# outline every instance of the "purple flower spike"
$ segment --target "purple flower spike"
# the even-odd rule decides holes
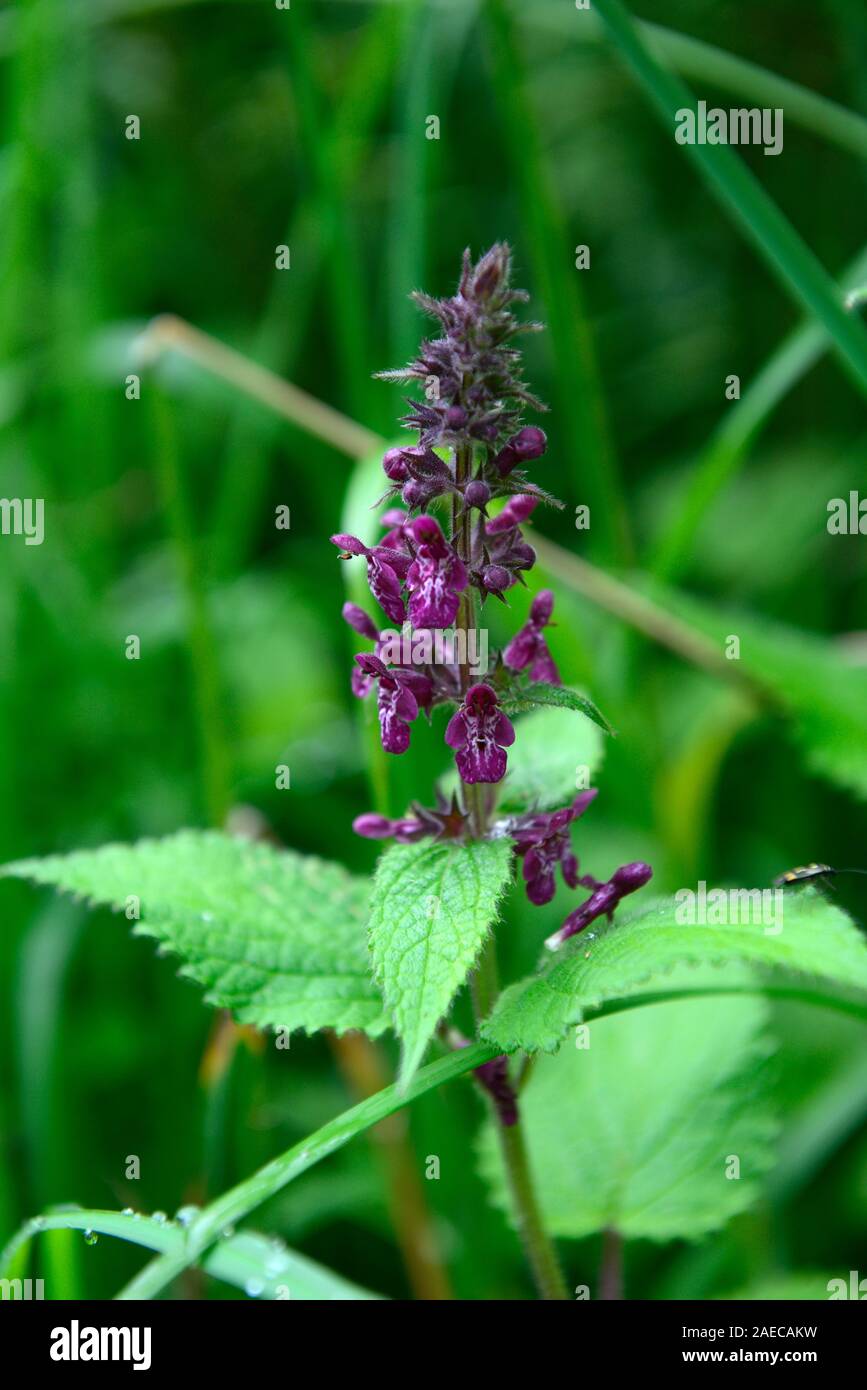
[[[596,789],[591,789],[576,797],[571,806],[555,812],[528,816],[519,821],[514,831],[515,851],[523,859],[522,872],[529,901],[539,907],[553,899],[556,887],[555,870],[559,862],[564,881],[570,888],[578,887],[578,862],[572,849],[569,831],[570,824],[582,815],[597,794]]]
[[[460,593],[468,586],[469,578],[465,565],[444,537],[437,521],[432,516],[422,515],[411,521],[408,530],[417,555],[407,571],[406,584],[409,595],[409,615],[415,628],[445,629],[452,625],[458,613]]]
[[[506,748],[514,742],[515,733],[509,718],[500,710],[496,693],[488,685],[478,684],[470,687],[460,708],[452,717],[445,732],[445,741],[456,753],[456,764],[462,780],[467,784],[499,782],[505,774],[507,766]]]
[[[608,883],[596,885],[590,897],[567,917],[561,929],[546,940],[545,946],[555,951],[570,937],[580,932],[602,915],[607,915],[609,922],[613,919],[613,912],[622,898],[638,890],[650,880],[653,872],[650,865],[640,860],[618,868]]]
[[[554,597],[550,591],[545,590],[540,592],[533,601],[528,621],[508,644],[503,653],[503,661],[512,670],[521,671],[529,666],[531,680],[560,685],[561,681],[558,670],[552,658],[543,634],[543,628],[549,624],[553,609]]]
[[[355,657],[356,663],[366,675],[378,682],[378,708],[382,745],[385,751],[395,754],[404,753],[410,745],[410,723],[418,716],[420,703],[416,691],[426,679],[421,673],[408,673],[401,670],[387,668],[381,660],[373,654],[363,653]]]

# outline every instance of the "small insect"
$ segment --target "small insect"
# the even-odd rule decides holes
[[[867,869],[855,868],[838,869],[826,864],[812,863],[805,866],[799,866],[787,871],[773,879],[773,886],[783,888],[810,882],[816,882],[817,886],[821,886],[820,881],[832,876],[850,873],[867,874]]]

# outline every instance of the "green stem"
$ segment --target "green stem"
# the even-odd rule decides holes
[[[151,377],[144,388],[152,406],[157,472],[162,500],[179,567],[186,608],[187,628],[193,689],[200,738],[204,803],[209,822],[218,827],[224,823],[231,801],[231,756],[223,718],[221,685],[216,656],[217,647],[211,622],[207,598],[200,574],[189,504],[185,489],[171,404],[156,381]]]
[[[145,1267],[117,1296],[122,1300],[153,1299],[187,1267],[196,1262],[225,1232],[301,1174],[363,1132],[427,1092],[478,1067],[498,1055],[497,1047],[482,1043],[477,1043],[428,1065],[419,1072],[404,1090],[393,1084],[340,1115],[222,1195],[199,1213],[186,1230],[184,1243],[180,1250],[166,1253]]]
[[[541,1298],[547,1301],[563,1301],[569,1297],[555,1249],[542,1224],[527,1153],[521,1121],[511,1126],[499,1126],[499,1140],[519,1236]]]
[[[519,1237],[540,1296],[544,1300],[566,1300],[567,1292],[555,1249],[544,1228],[532,1177],[520,1118],[512,1125],[504,1125],[493,1111]],[[491,935],[485,944],[470,983],[477,1029],[492,1010],[499,994],[497,958],[495,937]],[[452,543],[469,569],[472,558],[472,534],[470,510],[455,496],[452,509]],[[481,839],[487,831],[487,813],[482,786],[462,782],[462,793],[474,836]],[[472,587],[468,586],[461,597],[458,625],[467,635],[476,625],[476,599]],[[455,452],[455,480],[460,487],[471,477],[473,459],[471,446],[461,446]],[[468,663],[462,663],[461,686],[465,694],[472,681]]]

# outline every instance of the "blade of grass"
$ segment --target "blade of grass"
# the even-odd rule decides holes
[[[726,146],[687,144],[680,147],[705,178],[721,205],[733,216],[789,294],[825,326],[850,378],[867,393],[867,331],[859,320],[846,312],[831,278],[746,165]],[[660,66],[620,0],[594,0],[594,7],[604,21],[611,40],[673,137],[678,110],[696,108],[696,101],[686,84]]]
[[[709,444],[692,470],[676,512],[657,541],[648,559],[648,568],[661,577],[676,578],[682,571],[690,555],[696,529],[712,502],[736,475],[747,458],[749,447],[783,398],[821,358],[830,345],[829,335],[821,324],[808,320],[782,343],[738,400],[732,404]],[[841,295],[862,282],[867,275],[867,252],[866,248],[847,270],[840,284]]]
[[[521,215],[526,222],[526,239],[552,346],[562,427],[565,431],[572,484],[577,499],[590,505],[593,522],[589,536],[600,558],[627,562],[631,553],[630,531],[590,326],[574,266],[573,237],[568,233],[544,157],[535,117],[526,89],[526,78],[511,9],[506,0],[485,0],[484,11],[493,54],[493,85],[505,131],[512,176],[519,190]]]
[[[784,107],[787,120],[861,158],[867,157],[867,119],[836,102],[754,63],[736,56],[712,44],[654,23],[636,20],[636,26],[650,52],[660,63],[687,78],[709,83],[722,90],[744,96],[760,107]],[[520,10],[521,21],[529,26],[590,43],[604,41],[604,32],[599,20],[591,11],[576,13],[572,7],[547,8],[537,4]]]
[[[220,826],[224,823],[231,799],[231,756],[224,723],[220,676],[216,658],[217,650],[198,562],[190,508],[179,458],[179,448],[171,403],[151,373],[145,385],[144,396],[150,406],[154,459],[164,511],[178,566],[187,615],[187,635],[201,752],[204,807],[210,824]]]
[[[428,194],[432,168],[442,163],[440,142],[426,139],[425,117],[437,113],[447,124],[450,90],[469,29],[476,23],[477,0],[437,10],[425,0],[412,0],[407,9],[398,74],[397,125],[400,133],[395,172],[391,180],[393,192],[386,274],[389,311],[389,361],[397,365],[408,361],[417,350],[420,316],[407,291],[427,286]]]
[[[355,197],[377,121],[387,95],[398,50],[396,39],[401,11],[387,5],[376,10],[358,40],[352,65],[345,74],[333,127],[321,136],[329,145],[328,166],[343,203]],[[242,403],[236,410],[228,431],[225,461],[220,476],[211,529],[212,568],[215,574],[231,574],[249,550],[252,534],[259,517],[269,473],[269,449],[279,427]],[[268,300],[252,342],[251,356],[271,370],[289,372],[305,341],[308,322],[313,309],[323,253],[318,231],[316,209],[304,203],[293,209],[283,240],[288,247],[305,247],[303,262],[297,260],[292,272],[274,271]]]
[[[299,388],[288,383],[271,371],[174,315],[164,314],[153,320],[138,339],[139,354],[143,363],[152,363],[166,351],[177,351],[272,410],[301,429],[329,443],[339,451],[352,457],[361,457],[385,446],[381,437]]]
[[[497,1055],[495,1047],[478,1043],[429,1064],[417,1073],[408,1087],[400,1092],[392,1085],[337,1117],[217,1199],[196,1216],[186,1230],[182,1250],[164,1254],[150,1264],[117,1295],[120,1300],[150,1299],[157,1295],[190,1264],[196,1261],[230,1228],[294,1179],[374,1124],[383,1120],[431,1089],[463,1075]]]
[[[365,419],[370,391],[370,354],[368,348],[368,316],[358,251],[359,239],[353,229],[350,207],[332,176],[330,164],[330,142],[323,136],[328,127],[323,114],[323,102],[315,71],[319,59],[317,34],[307,22],[305,6],[295,7],[289,23],[278,17],[301,129],[299,147],[310,162],[309,176],[317,209],[318,239],[325,247],[326,283],[331,305],[331,325],[343,394],[354,417]]]
[[[201,1260],[206,1273],[247,1292],[251,1297],[282,1298],[281,1286],[296,1298],[321,1300],[372,1299],[379,1297],[345,1280],[328,1269],[272,1240],[248,1231],[224,1239]],[[49,1237],[79,1231],[121,1239],[171,1258],[184,1248],[185,1228],[179,1224],[137,1214],[73,1208],[52,1210],[27,1222],[15,1234],[0,1255],[0,1276],[21,1278],[31,1241],[41,1234]],[[71,1287],[69,1269],[58,1269],[49,1257],[45,1274],[46,1291],[52,1300],[78,1296],[74,1293],[58,1292],[58,1288]]]

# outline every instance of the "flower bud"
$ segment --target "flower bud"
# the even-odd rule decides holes
[[[407,466],[403,456],[404,452],[402,448],[396,447],[388,450],[383,459],[383,468],[387,477],[394,482],[404,482],[408,476]]]
[[[481,509],[487,504],[491,496],[491,488],[481,480],[474,480],[469,482],[464,490],[464,500],[467,505]]]

